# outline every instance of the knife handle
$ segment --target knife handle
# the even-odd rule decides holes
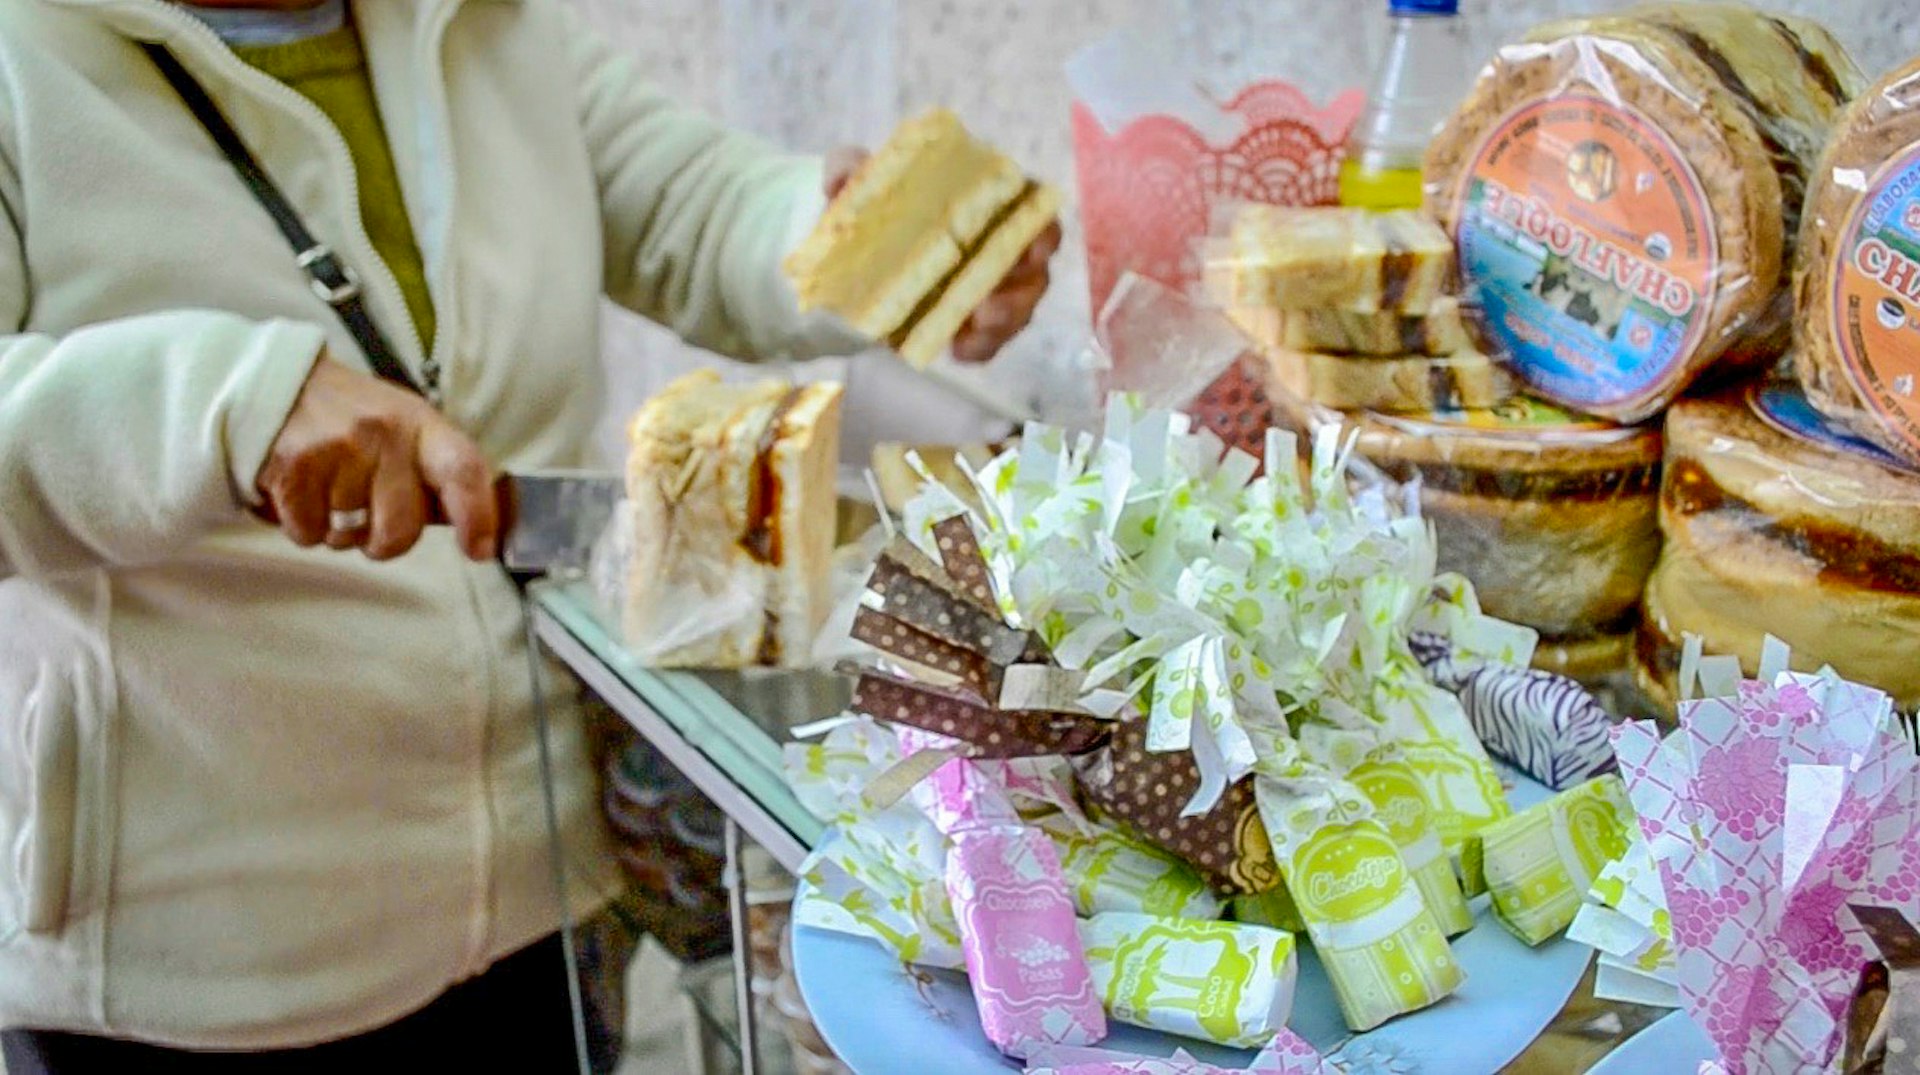
[[[510,476],[502,475],[495,480],[494,486],[499,515],[498,540],[497,544],[503,549],[517,519],[517,503],[516,488]],[[428,492],[428,526],[451,526],[451,520],[440,500]],[[279,527],[280,521],[277,512],[270,501],[250,509],[252,514],[270,526]]]

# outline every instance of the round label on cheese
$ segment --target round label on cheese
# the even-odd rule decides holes
[[[1576,408],[1623,406],[1657,393],[1679,375],[1707,329],[1718,262],[1717,236],[1700,181],[1673,141],[1642,112],[1592,96],[1575,94],[1527,103],[1510,113],[1482,142],[1456,191],[1459,257],[1468,297],[1483,305],[1487,327],[1507,351],[1517,372],[1544,395]]]
[[[1757,417],[1778,431],[1816,446],[1855,454],[1887,467],[1913,472],[1914,466],[1877,445],[1854,435],[1815,409],[1797,384],[1772,383],[1752,386],[1748,391],[1749,407]]]
[[[1918,143],[1885,165],[1871,181],[1842,230],[1836,253],[1830,326],[1838,351],[1858,392],[1890,430],[1920,455],[1920,323],[1920,147]]]

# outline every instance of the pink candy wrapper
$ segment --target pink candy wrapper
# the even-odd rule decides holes
[[[1201,1062],[1182,1051],[1169,1058],[1149,1057],[1085,1048],[1049,1048],[1037,1055],[1027,1070],[1027,1075],[1343,1075],[1344,1067],[1325,1059],[1310,1045],[1290,1030],[1282,1029],[1246,1069],[1228,1069]]]
[[[978,764],[963,758],[941,764],[913,793],[916,802],[950,839],[945,882],[960,929],[967,970],[984,1031],[1001,1052],[1020,1058],[1047,1044],[1091,1045],[1106,1038],[1106,1014],[1094,988],[1067,886],[1054,846],[1045,834],[1022,823],[1007,792]]]
[[[1682,1004],[1720,1049],[1724,1070],[1734,1075],[1828,1070],[1842,1043],[1845,1015],[1863,965],[1875,958],[1866,935],[1845,907],[1850,903],[1890,907],[1911,915],[1920,908],[1920,761],[1895,725],[1888,696],[1832,677],[1788,674],[1785,647],[1769,639],[1758,681],[1741,681],[1736,667],[1698,657],[1698,640],[1691,640],[1682,670],[1683,688],[1698,674],[1716,696],[1679,705],[1680,729],[1663,742],[1652,723],[1624,724],[1614,737],[1620,768],[1668,899]]]

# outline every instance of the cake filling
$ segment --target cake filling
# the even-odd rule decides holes
[[[1700,465],[1683,461],[1675,467],[1663,496],[1668,509],[1680,515],[1719,513],[1734,515],[1739,525],[1755,535],[1777,543],[1819,565],[1820,582],[1838,583],[1866,590],[1902,594],[1920,593],[1920,557],[1863,533],[1810,520],[1784,520],[1772,518],[1755,505],[1722,488]]]
[[[924,319],[937,308],[972,261],[1001,228],[1038,193],[1041,185],[1029,178],[1018,194],[999,209],[975,238],[962,246],[960,256],[953,266],[921,300],[903,323],[888,338],[887,343],[895,349],[902,347]]]
[[[769,566],[778,567],[782,560],[782,541],[777,521],[781,492],[780,482],[774,463],[773,453],[784,434],[785,418],[803,394],[803,389],[796,387],[789,390],[773,408],[757,442],[755,455],[749,475],[747,525],[739,541],[740,547],[757,562]]]
[[[1528,473],[1455,465],[1425,465],[1375,460],[1377,464],[1402,482],[1418,478],[1425,487],[1460,495],[1509,500],[1555,500],[1602,501],[1652,495],[1659,484],[1657,464],[1569,473]]]

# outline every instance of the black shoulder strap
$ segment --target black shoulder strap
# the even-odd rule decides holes
[[[411,376],[371,317],[362,300],[359,279],[328,246],[318,241],[307,229],[299,215],[263,169],[205,89],[165,46],[153,42],[141,45],[188,108],[212,138],[245,185],[272,218],[295,253],[295,262],[308,275],[314,292],[333,309],[361,347],[375,374],[420,395],[432,395]]]

